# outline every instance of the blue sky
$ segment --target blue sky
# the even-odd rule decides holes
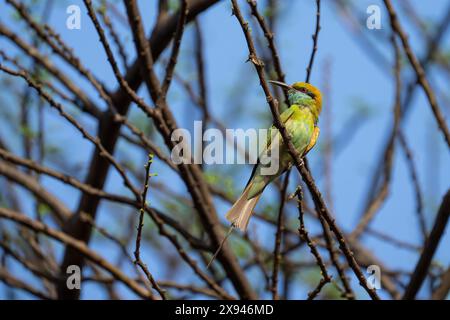
[[[332,115],[332,136],[336,136],[343,130],[351,131],[353,127],[343,127],[352,116],[363,107],[367,114],[357,132],[342,151],[333,159],[332,170],[334,213],[339,224],[346,231],[351,231],[356,224],[361,210],[371,174],[392,123],[392,109],[394,98],[394,78],[358,46],[331,1],[323,1],[318,51],[310,83],[323,87],[325,63],[330,62],[329,84],[332,96],[324,100],[324,106]],[[230,1],[222,1],[199,18],[204,31],[206,70],[211,110],[214,116],[222,120],[228,128],[267,127],[269,118],[269,110],[253,67],[247,60],[248,53],[243,34],[236,18],[231,16]],[[418,88],[410,113],[403,126],[407,140],[412,148],[425,199],[425,212],[430,226],[442,197],[448,188],[450,179],[450,156],[422,90]],[[280,2],[281,18],[277,25],[275,36],[287,82],[303,81],[312,45],[311,37],[314,28],[315,8],[314,1],[293,0]],[[113,89],[117,86],[93,26],[86,14],[82,1],[58,1],[49,22],[62,36],[89,69]],[[389,197],[374,220],[373,228],[411,243],[420,244],[413,191],[403,153],[396,151]],[[61,145],[70,140],[70,160],[84,166],[78,175],[83,177],[93,147],[55,113],[50,111],[47,115],[47,135],[52,144]],[[369,236],[363,239],[366,246],[392,269],[411,270],[418,255],[381,242]],[[187,100],[180,87],[174,84],[170,92],[169,101],[180,126],[189,129],[200,115]],[[382,30],[363,29],[388,61],[393,64],[393,53],[386,36],[390,31],[388,16],[382,9]],[[421,16],[435,23],[441,20],[448,5],[448,1],[433,1],[433,7],[424,1],[410,1]],[[192,27],[188,27],[183,39],[180,62],[176,70],[188,75],[193,73]],[[71,189],[49,179],[43,179],[44,183],[72,208],[76,207],[79,197]],[[82,30],[65,29],[65,7],[69,4],[79,4],[82,9]],[[399,19],[410,35],[410,40],[417,55],[421,58],[425,47],[414,28],[404,16]],[[148,31],[154,22],[156,1],[139,1]],[[450,261],[448,246],[450,238],[448,229],[434,258],[447,267]],[[243,187],[251,170],[251,166],[241,166],[232,178],[237,189]],[[320,175],[322,153],[320,144],[309,156],[315,177]],[[441,92],[448,86],[448,77],[442,76],[433,70],[430,83]],[[100,101],[89,86],[73,70],[63,67],[95,100]],[[176,175],[168,173],[162,164],[156,162],[152,170],[160,174],[156,179],[177,179]],[[118,175],[112,172],[108,179],[108,190],[123,190]],[[357,10],[364,13],[368,5],[377,3],[383,9],[382,1],[354,1]],[[88,290],[87,285],[83,298],[103,298],[100,290]],[[18,139],[8,128],[0,128],[0,134],[8,136],[13,147]],[[274,191],[266,190],[262,204],[271,203],[277,199]],[[108,223],[108,205],[102,204],[99,223]],[[163,265],[155,263],[154,276],[166,278]],[[438,94],[441,107],[448,120],[450,105]],[[0,19],[7,24],[11,19],[11,10],[0,10]],[[131,55],[133,48],[130,34],[121,34]],[[84,116],[83,123],[95,133],[95,122]],[[1,37],[0,48],[15,51],[9,42]],[[218,214],[223,215],[229,206],[218,201]],[[127,157],[139,162],[142,157],[133,155],[133,148],[128,148]],[[96,241],[99,250],[107,256],[108,246]],[[305,289],[301,288],[293,294],[297,298],[304,298]],[[449,31],[443,42],[448,53],[450,36]],[[186,191],[180,182],[172,186],[181,192]],[[253,222],[252,229],[266,230],[259,223]],[[207,169],[209,170],[230,171],[228,167]],[[120,143],[117,150],[127,150],[126,144]],[[324,189],[323,179],[318,179],[319,186]],[[247,13],[247,5],[242,1],[242,9]],[[5,287],[0,283],[0,298]],[[403,77],[405,85],[411,77]],[[15,109],[12,102],[5,107]],[[0,0],[0,8],[7,6]],[[149,259],[152,252],[144,252]],[[145,89],[140,94],[146,97]]]

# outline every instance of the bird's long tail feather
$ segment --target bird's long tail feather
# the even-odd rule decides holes
[[[222,241],[218,248],[209,262],[207,268],[210,266],[217,256],[226,241],[231,234],[232,230],[236,227],[243,231],[245,231],[247,227],[249,220],[258,201],[261,195],[260,194],[251,199],[247,199],[252,183],[251,181],[246,187],[244,191],[226,215],[227,220],[231,222],[231,225],[228,232]]]
[[[250,191],[251,185],[252,187],[252,182],[247,185],[247,186],[242,194],[234,204],[231,208],[226,215],[226,219],[232,223],[235,227],[241,229],[239,230],[245,231],[247,227],[249,220],[258,201],[261,195],[260,194],[248,200],[248,195]]]
[[[223,246],[227,240],[228,238],[231,234],[234,228],[234,226],[232,223],[226,235],[220,244],[213,256],[210,260],[206,267],[207,269],[211,266],[212,262],[213,262],[221,250]]]

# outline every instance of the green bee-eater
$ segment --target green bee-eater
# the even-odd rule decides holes
[[[289,108],[280,115],[281,120],[291,136],[292,142],[299,153],[304,157],[315,144],[319,134],[318,120],[322,106],[322,100],[320,91],[312,85],[302,82],[297,82],[290,86],[281,82],[275,81],[270,82],[288,89]],[[269,130],[269,134],[264,149],[260,155],[269,155],[270,161],[278,161],[277,166],[278,170],[270,174],[265,174],[263,170],[272,164],[271,162],[264,164],[259,161],[255,166],[251,176],[242,194],[227,213],[226,218],[231,222],[233,226],[242,230],[246,229],[252,213],[263,191],[267,185],[286,171],[292,166],[292,158],[289,153],[286,146],[283,144],[281,135],[273,125]],[[273,148],[279,148],[277,152],[273,152]],[[271,154],[278,154],[278,157],[275,156],[271,158]]]

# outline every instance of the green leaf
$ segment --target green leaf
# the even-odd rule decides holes
[[[51,211],[51,209],[47,204],[43,203],[39,203],[37,207],[37,212],[38,210],[39,215],[44,216],[50,213]]]

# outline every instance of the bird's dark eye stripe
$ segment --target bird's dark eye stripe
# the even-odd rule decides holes
[[[314,99],[317,96],[313,93],[308,91],[306,88],[302,87],[295,90],[297,90],[297,91],[307,94],[309,96]]]

